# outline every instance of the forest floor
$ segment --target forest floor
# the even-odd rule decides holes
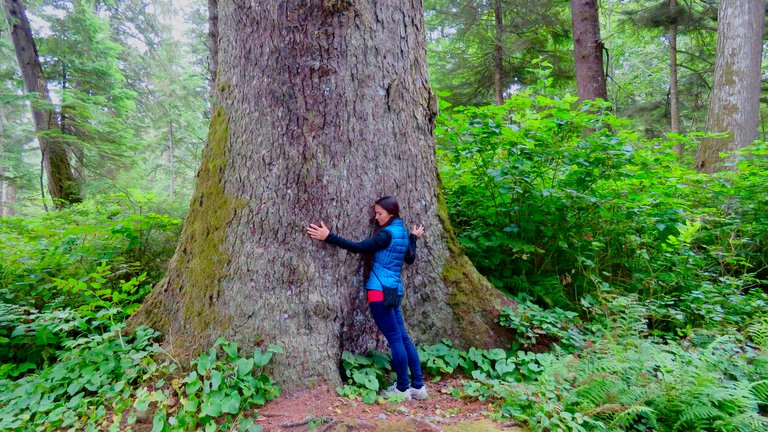
[[[455,398],[451,394],[451,388],[463,388],[463,380],[449,377],[435,383],[428,383],[429,397],[420,401],[416,400],[378,403],[369,405],[356,400],[338,396],[335,390],[327,386],[318,386],[314,388],[283,396],[270,402],[259,410],[255,422],[261,425],[265,432],[291,432],[314,431],[324,432],[361,431],[421,432],[434,431],[457,432],[524,432],[528,430],[513,422],[502,423],[491,420],[487,414],[493,410],[487,402]]]

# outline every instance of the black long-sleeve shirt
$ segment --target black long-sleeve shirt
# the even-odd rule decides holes
[[[351,241],[331,232],[324,241],[354,253],[366,253],[371,254],[387,248],[392,240],[392,234],[387,230],[381,230],[377,234],[362,241],[358,242]],[[418,239],[415,234],[409,234],[409,244],[404,259],[404,263],[411,264],[415,261],[417,248],[416,244]]]

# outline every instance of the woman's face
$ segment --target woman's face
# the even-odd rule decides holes
[[[379,205],[374,205],[375,219],[380,226],[384,226],[392,217],[392,215]]]

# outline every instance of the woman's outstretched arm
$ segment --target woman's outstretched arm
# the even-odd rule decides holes
[[[362,241],[358,242],[351,241],[333,233],[321,221],[319,226],[311,223],[307,229],[307,233],[314,239],[323,241],[354,253],[373,253],[386,248],[390,243],[392,238],[391,234],[386,230],[382,230],[377,234]]]

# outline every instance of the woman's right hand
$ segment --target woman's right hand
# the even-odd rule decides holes
[[[421,238],[425,230],[424,226],[420,224],[414,226],[411,230],[411,234],[414,234],[417,238]]]
[[[320,221],[320,225],[310,224],[307,228],[307,232],[310,237],[316,240],[324,241],[328,237],[330,230],[325,226],[323,221]]]

